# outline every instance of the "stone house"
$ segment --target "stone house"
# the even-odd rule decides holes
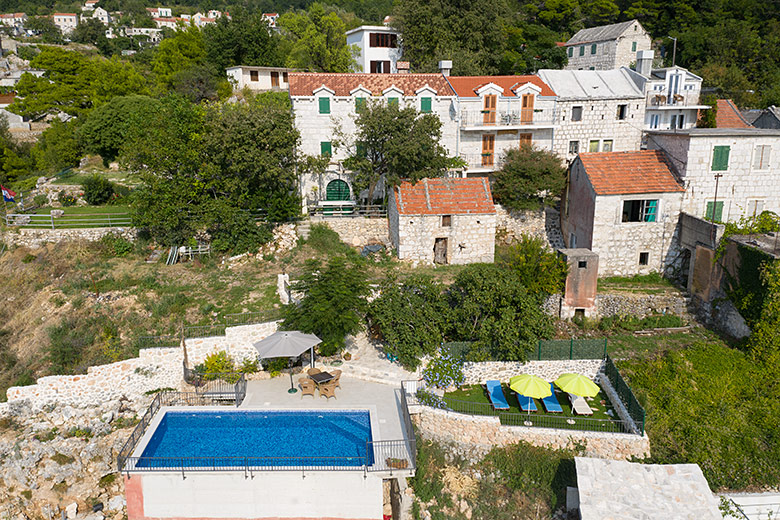
[[[503,152],[510,148],[516,148],[523,143],[552,151],[556,111],[556,93],[537,76],[523,76],[454,76],[447,78],[457,96],[458,128],[456,152],[467,164],[467,175],[484,175],[499,168]]]
[[[628,68],[613,70],[540,70],[537,74],[557,95],[553,149],[562,159],[570,162],[581,152],[633,151],[640,149],[641,145],[646,103],[644,94],[634,81]]]
[[[60,31],[64,35],[68,35],[74,31],[78,24],[78,15],[74,13],[54,13],[53,18],[54,24]]]
[[[716,126],[718,128],[750,128],[752,125],[747,120],[737,107],[732,100],[728,99],[717,99]],[[762,127],[757,125],[756,125],[756,127]]]
[[[345,32],[348,46],[354,46],[358,51],[357,60],[358,66],[356,71],[368,73],[398,73],[397,61],[401,59],[402,53],[400,32],[386,25],[378,26],[363,25]]]
[[[672,172],[664,153],[656,149],[617,153],[581,153],[571,166],[561,216],[564,238],[568,248],[588,248],[598,255],[598,276],[627,276],[664,270],[678,261],[679,251],[676,230],[685,189]]]
[[[486,178],[437,178],[421,180],[415,184],[405,182],[391,190],[388,206],[388,219],[390,240],[397,252],[399,259],[430,264],[461,264],[481,262],[492,263],[494,259],[496,216],[489,183]]]
[[[458,128],[455,120],[456,104],[455,92],[442,74],[361,74],[309,73],[289,72],[289,89],[296,126],[301,136],[299,151],[304,154],[313,156],[322,155],[331,158],[325,173],[302,175],[300,180],[301,194],[305,202],[311,204],[320,201],[356,200],[359,194],[352,192],[349,172],[340,163],[356,150],[358,144],[354,138],[356,131],[355,120],[359,111],[369,100],[396,103],[401,107],[414,107],[420,112],[438,115],[442,123],[442,134],[441,143],[451,156],[455,154]]]
[[[772,105],[765,109],[757,111],[753,116],[752,121],[745,119],[756,128],[773,129],[780,129],[780,107]]]
[[[27,19],[27,15],[24,13],[10,13],[6,14],[0,14],[0,25],[8,27],[23,27]]]
[[[564,47],[567,53],[568,59],[567,70],[609,70],[630,66],[634,60],[637,52],[651,49],[651,37],[637,20],[633,20],[624,22],[580,30],[565,43]]]
[[[235,66],[226,68],[227,78],[233,85],[234,90],[239,91],[246,87],[253,91],[261,91],[276,90],[285,91],[289,90],[289,85],[288,74],[295,70],[286,68],[278,67],[244,66]]]
[[[780,130],[748,128],[695,128],[687,130],[648,132],[648,148],[664,151],[669,159],[669,163],[686,188],[682,203],[682,211],[694,216],[724,222],[734,222],[742,218],[759,214],[766,209],[780,214]]]

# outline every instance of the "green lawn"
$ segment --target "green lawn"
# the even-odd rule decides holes
[[[139,182],[135,175],[127,172],[109,170],[88,172],[77,172],[72,170],[69,172],[59,176],[51,183],[55,185],[81,185],[84,181],[95,173],[113,182],[117,182],[124,185],[133,186]]]
[[[128,205],[109,205],[105,206],[72,206],[68,207],[54,208],[47,206],[42,207],[35,210],[34,214],[39,215],[49,215],[52,209],[59,209],[63,210],[65,216],[73,215],[86,214],[102,215],[107,214],[113,214],[128,213],[130,209]]]

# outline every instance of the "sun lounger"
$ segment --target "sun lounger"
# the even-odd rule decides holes
[[[593,415],[593,412],[583,397],[572,395],[574,394],[568,394],[572,407],[573,411],[578,415]]]
[[[537,412],[537,408],[534,399],[520,394],[515,392],[521,411],[526,412]]]
[[[542,403],[545,409],[549,413],[562,413],[563,410],[555,395],[553,384],[551,382],[550,386],[552,391],[551,395],[547,397],[542,399]]]
[[[485,383],[489,398],[494,409],[497,410],[508,410],[510,407],[503,393],[500,381],[496,380],[490,380]]]

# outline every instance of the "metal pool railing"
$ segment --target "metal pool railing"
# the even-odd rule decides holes
[[[241,471],[322,471],[326,470],[351,471],[364,471],[366,467],[366,456],[356,456],[350,457],[340,456],[338,457],[166,457],[162,458],[154,457],[132,457],[127,459],[124,471],[147,472],[166,471],[189,472]]]

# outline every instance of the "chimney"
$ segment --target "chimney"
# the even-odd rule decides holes
[[[408,61],[397,61],[396,64],[397,72],[400,73],[409,73],[410,71],[410,62]]]
[[[654,50],[642,50],[637,52],[636,68],[636,72],[640,74],[645,77],[649,77],[651,73],[654,54]]]
[[[450,76],[450,74],[452,67],[452,61],[450,60],[441,60],[438,65],[440,71],[442,75],[446,76]]]

